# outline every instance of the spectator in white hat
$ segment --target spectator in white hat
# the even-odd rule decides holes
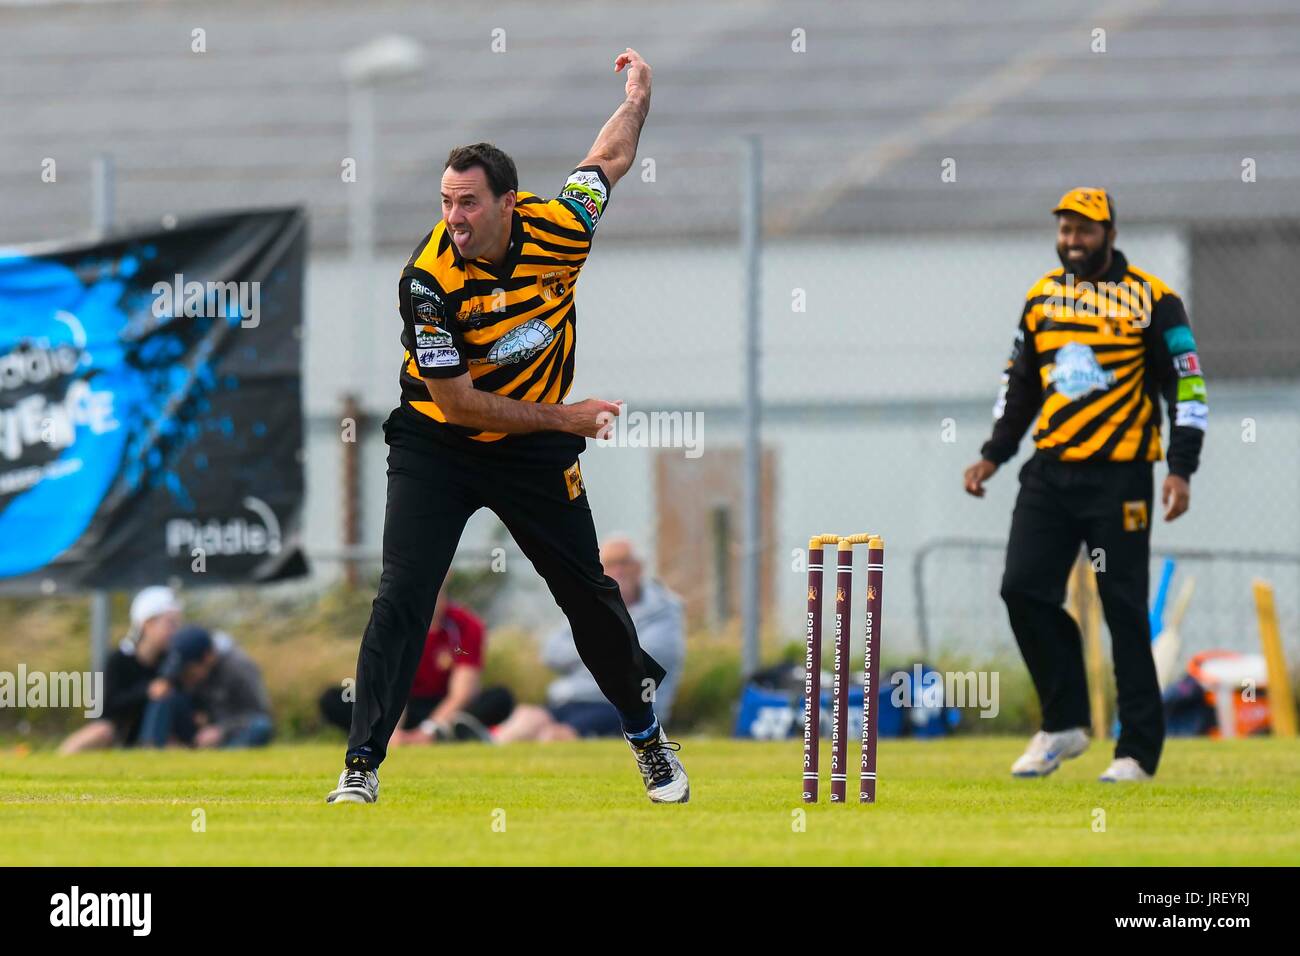
[[[182,607],[174,592],[167,586],[151,586],[140,590],[131,603],[129,632],[105,665],[103,717],[91,721],[68,737],[60,747],[60,753],[70,753],[113,746],[132,746],[138,738],[142,716],[150,697],[166,692],[168,683],[159,677],[159,668],[169,649],[172,636],[182,624]]]

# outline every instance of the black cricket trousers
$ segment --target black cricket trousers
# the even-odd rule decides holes
[[[604,574],[585,488],[573,499],[562,467],[503,460],[441,444],[411,425],[400,408],[383,425],[389,450],[387,494],[380,583],[358,656],[355,705],[348,745],[348,765],[379,766],[411,688],[440,589],[468,519],[482,506],[495,512],[543,579],[571,625],[578,654],[612,705],[628,718],[652,715],[650,688],[660,685],[666,672],[641,646],[616,582]]]
[[[1020,469],[1021,486],[1013,515],[1001,592],[1019,646],[1041,701],[1044,731],[1053,732],[1091,724],[1082,638],[1076,622],[1063,607],[1068,578],[1082,541],[1105,562],[1096,577],[1105,619],[1111,635],[1121,733],[1113,755],[1134,758],[1147,773],[1154,773],[1160,758],[1165,730],[1161,698],[1152,654],[1148,606],[1150,524],[1153,504],[1153,465],[1148,462],[1062,462],[1040,451]]]

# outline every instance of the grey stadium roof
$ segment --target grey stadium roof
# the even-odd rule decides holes
[[[1027,0],[843,2],[470,3],[223,0],[213,2],[36,3],[0,7],[0,245],[55,238],[88,226],[91,157],[102,150],[116,157],[119,219],[294,202],[308,206],[317,247],[344,242],[347,194],[338,171],[348,148],[342,54],[374,36],[398,32],[418,41],[429,54],[424,76],[380,91],[378,239],[407,246],[430,225],[441,159],[456,142],[492,139],[517,157],[524,187],[546,193],[580,157],[622,94],[610,62],[623,45],[636,46],[656,69],[653,107],[640,152],[656,161],[656,182],[624,181],[606,233],[664,237],[735,230],[736,138],[758,132],[764,140],[767,227],[773,234],[1040,224],[1060,191],[1073,184],[1106,185],[1118,194],[1121,221],[1300,216],[1300,6],[1292,0],[1113,2]],[[1247,156],[1257,163],[1258,183],[1242,183],[1240,165]],[[58,161],[58,183],[40,182],[45,157]],[[207,53],[190,52],[190,33],[206,29]],[[957,181],[940,182],[940,163],[956,159]],[[491,52],[492,29],[505,29],[506,53]],[[807,53],[791,51],[794,29],[805,29]],[[1091,51],[1095,28],[1106,29],[1106,53]]]

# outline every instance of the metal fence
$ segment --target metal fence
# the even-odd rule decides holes
[[[1300,657],[1300,553],[1174,548],[1154,551],[1151,572],[1153,591],[1165,557],[1177,563],[1168,603],[1188,579],[1195,581],[1187,615],[1180,628],[1182,662],[1199,651],[1216,649],[1259,653],[1259,634],[1251,587],[1253,580],[1262,579],[1273,585],[1284,646],[1293,665]],[[1015,655],[1017,651],[998,592],[1005,555],[1005,542],[955,537],[929,541],[915,552],[910,570],[916,597],[916,629],[926,654],[949,654],[979,658]]]

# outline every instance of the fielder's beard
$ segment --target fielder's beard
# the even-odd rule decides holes
[[[1068,248],[1057,245],[1058,257],[1067,273],[1074,275],[1077,280],[1083,281],[1098,277],[1110,253],[1110,244],[1105,242],[1096,251],[1081,260],[1072,260],[1068,255]]]

